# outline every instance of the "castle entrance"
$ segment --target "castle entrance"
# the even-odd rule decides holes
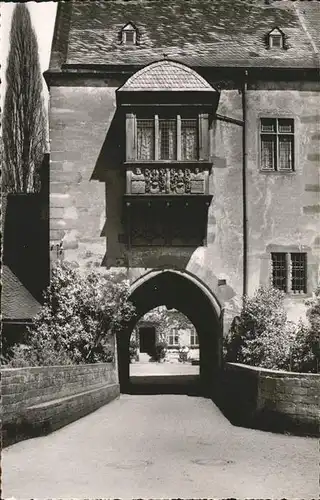
[[[221,306],[216,298],[212,293],[197,277],[186,271],[167,269],[155,269],[145,274],[132,284],[130,298],[136,309],[136,317],[126,329],[118,334],[117,341],[118,359],[120,386],[122,392],[130,392],[129,361],[130,361],[129,350],[130,337],[137,321],[149,311],[163,304],[168,309],[176,309],[185,315],[195,327],[199,340],[199,391],[203,394],[210,396],[215,377],[220,371],[222,360],[222,313]]]

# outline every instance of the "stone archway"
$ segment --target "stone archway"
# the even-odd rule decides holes
[[[121,389],[125,393],[129,388],[129,343],[132,330],[135,324],[143,315],[157,306],[164,305],[168,308],[175,308],[188,317],[195,327],[199,336],[200,352],[200,384],[202,392],[210,395],[215,376],[220,371],[222,360],[222,309],[221,305],[210,289],[195,276],[186,271],[170,269],[156,269],[147,273],[134,282],[131,287],[130,299],[136,308],[137,315],[130,325],[117,336],[119,376]]]

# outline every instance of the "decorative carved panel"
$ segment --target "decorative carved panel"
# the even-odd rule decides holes
[[[138,167],[127,171],[128,183],[127,181],[128,190],[128,194],[175,194],[179,195],[192,194],[205,194],[207,190],[207,182],[209,173],[207,168],[200,167],[184,168],[169,168],[149,167],[143,168]]]

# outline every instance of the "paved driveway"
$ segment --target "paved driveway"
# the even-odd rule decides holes
[[[199,366],[188,363],[131,363],[130,366],[130,376],[138,377],[141,376],[151,376],[155,375],[159,376],[180,375],[195,375],[199,374]]]
[[[174,497],[191,498],[225,497],[248,498],[318,498],[319,453],[317,439],[272,434],[265,432],[233,427],[210,400],[182,395],[154,395],[142,396],[122,395],[120,399],[48,436],[24,441],[5,449],[2,456],[3,476],[3,498],[29,499],[34,498],[170,498]]]

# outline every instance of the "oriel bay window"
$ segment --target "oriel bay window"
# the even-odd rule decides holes
[[[155,246],[180,247],[197,247],[206,244],[208,220],[208,210],[213,197],[210,191],[210,176],[212,165],[210,157],[209,127],[218,105],[220,94],[199,74],[189,67],[165,58],[143,67],[131,76],[117,91],[117,105],[125,123],[125,152],[123,166],[123,172],[125,183],[123,218],[126,242],[129,253],[133,247]]]
[[[270,171],[289,172],[294,170],[294,120],[285,118],[262,118],[260,122],[260,136],[261,158],[261,171]]]
[[[133,114],[128,114],[126,118],[127,125],[126,127],[127,145],[126,160],[139,162],[160,161],[166,162],[171,161],[194,162],[208,159],[208,116],[202,114],[192,117],[179,115],[163,116],[156,114],[146,117],[140,117]]]

